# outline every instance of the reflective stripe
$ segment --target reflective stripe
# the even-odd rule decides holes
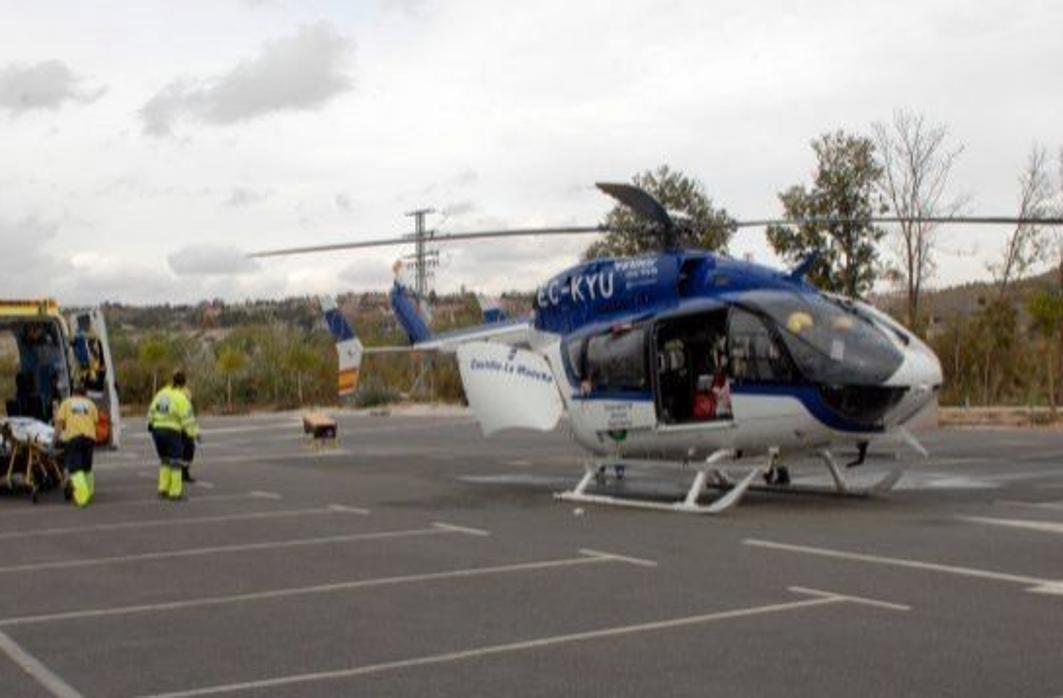
[[[180,432],[185,430],[189,425],[195,424],[191,403],[187,396],[183,391],[172,386],[166,386],[157,393],[149,407],[148,418],[149,425],[153,428],[169,429]]]

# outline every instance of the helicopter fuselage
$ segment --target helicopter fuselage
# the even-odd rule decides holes
[[[785,453],[821,449],[834,444],[870,442],[920,422],[934,411],[942,377],[939,359],[919,338],[865,303],[823,293],[797,276],[705,252],[676,251],[635,258],[594,261],[571,267],[539,288],[529,347],[546,359],[561,395],[575,440],[597,456],[686,462],[702,460],[722,448],[753,455],[773,448]]]

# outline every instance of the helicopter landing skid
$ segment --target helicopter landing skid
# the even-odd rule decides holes
[[[629,507],[695,514],[719,514],[737,504],[757,477],[763,476],[768,470],[762,466],[754,466],[738,480],[732,483],[716,465],[723,461],[736,458],[736,453],[729,449],[721,449],[713,453],[702,463],[696,465],[697,473],[684,499],[680,501],[668,502],[632,497],[623,497],[600,494],[589,494],[585,491],[595,480],[600,478],[605,464],[615,464],[615,460],[603,461],[590,460],[584,464],[585,474],[575,488],[569,491],[556,493],[554,498],[564,501]],[[707,487],[710,474],[720,483],[727,482],[728,491],[707,505],[698,504],[698,498]]]
[[[826,466],[833,482],[833,486],[824,486],[801,483],[784,483],[774,482],[751,484],[748,489],[752,491],[763,492],[809,494],[863,498],[885,494],[895,486],[903,475],[902,469],[892,469],[883,474],[879,479],[867,485],[855,486],[846,479],[843,468],[839,465],[829,450],[824,449],[817,453]],[[717,470],[716,481],[708,486],[720,489],[728,489],[734,486],[726,472]]]

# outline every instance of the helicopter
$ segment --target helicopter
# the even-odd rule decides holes
[[[636,213],[659,242],[657,252],[633,257],[594,259],[567,268],[536,288],[531,315],[521,318],[494,317],[475,327],[433,335],[424,314],[424,302],[396,278],[390,293],[391,308],[412,342],[408,347],[367,347],[364,353],[401,351],[455,353],[467,401],[485,437],[507,429],[553,430],[565,414],[574,440],[589,453],[575,488],[554,494],[560,500],[715,515],[734,507],[751,488],[787,492],[825,491],[851,497],[888,492],[902,475],[894,468],[868,486],[854,487],[844,471],[863,463],[871,443],[906,444],[925,457],[927,453],[912,432],[918,425],[933,422],[944,374],[938,357],[917,335],[868,303],[821,291],[804,277],[815,259],[808,258],[791,270],[780,270],[706,250],[684,249],[678,244],[685,221],[669,213],[651,194],[631,184],[597,183],[599,189]],[[673,501],[590,490],[612,468],[619,481],[629,466],[671,467],[694,475],[684,497]],[[783,459],[816,455],[831,476],[827,487],[792,483]],[[600,233],[604,226],[447,233],[434,242],[511,236]],[[409,243],[408,237],[257,252],[262,257]],[[1061,222],[997,217],[923,218],[927,222],[968,223]],[[344,323],[343,341],[358,340],[340,313],[331,312],[329,326]],[[859,455],[852,463],[840,464],[835,452],[855,447]],[[735,229],[796,221],[733,221]],[[709,489],[723,493],[702,504]],[[908,219],[878,217],[874,222],[896,222]]]

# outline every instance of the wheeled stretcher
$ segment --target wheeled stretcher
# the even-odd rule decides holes
[[[0,465],[3,469],[0,481],[0,489],[13,493],[29,493],[33,503],[37,503],[40,493],[65,485],[65,472],[62,466],[62,450],[54,443],[54,432],[51,426],[31,418],[12,417],[0,421]]]

